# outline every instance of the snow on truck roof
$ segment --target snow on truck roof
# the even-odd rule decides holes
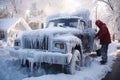
[[[48,16],[46,20],[47,20],[47,22],[52,20],[61,19],[68,18],[66,19],[74,18],[85,19],[89,19],[90,13],[88,9],[80,9],[82,10],[75,11],[71,13],[59,13]]]
[[[82,19],[84,19],[82,17],[74,16],[63,16],[59,15],[61,16],[53,17],[51,16],[47,18],[47,22],[52,20],[63,19],[67,19],[74,18],[79,19],[77,18]]]

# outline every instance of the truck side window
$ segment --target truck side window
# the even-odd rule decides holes
[[[70,22],[69,25],[70,27],[75,28],[77,27],[78,22]]]
[[[57,24],[56,26],[54,22],[50,22],[48,26],[49,27],[57,26]]]
[[[80,21],[80,25],[81,29],[85,29],[85,22],[84,21]]]

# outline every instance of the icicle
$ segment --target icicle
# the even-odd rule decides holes
[[[38,45],[37,47],[38,42],[37,39],[35,41],[34,39],[35,49],[38,49]]]
[[[25,63],[26,65],[26,59],[22,59],[24,65]]]
[[[64,65],[62,65],[62,72],[64,72]]]
[[[34,43],[33,45],[34,40],[32,38],[31,40],[31,49],[35,48],[34,47]]]
[[[36,49],[39,49],[39,42],[37,38],[36,41]]]
[[[41,62],[39,62],[39,66],[41,69]]]
[[[34,63],[32,61],[30,67],[31,67],[31,71],[33,74],[33,65]]]
[[[27,59],[29,60],[29,62],[31,74],[33,74],[33,70],[34,60],[31,58]]]

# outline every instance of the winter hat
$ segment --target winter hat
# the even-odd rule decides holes
[[[103,21],[99,20],[96,20],[95,24],[97,25],[101,23]]]
[[[95,24],[99,26],[97,27],[103,26],[101,25],[105,25],[105,23],[104,23],[100,20],[96,20]]]

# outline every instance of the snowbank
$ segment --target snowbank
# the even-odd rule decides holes
[[[12,58],[9,54],[9,49],[12,49],[7,47],[3,47],[1,48],[0,46],[0,80],[21,80],[26,77],[28,76],[22,73],[21,74],[21,70],[22,70],[18,64],[12,62],[13,60],[13,56]]]
[[[116,60],[116,55],[117,51],[116,53],[117,47],[115,43],[113,43],[109,45],[109,47],[108,54],[109,52],[108,57],[108,63],[105,65],[100,65],[99,62],[101,58],[99,57],[94,59],[94,60],[91,64],[90,66],[84,67],[81,68],[81,71],[79,71],[74,75],[62,74],[64,73],[53,75],[55,74],[50,75],[52,74],[45,75],[38,77],[34,77],[22,79],[25,80],[101,80],[106,75],[108,71],[111,71],[111,67],[114,62],[115,58]]]

